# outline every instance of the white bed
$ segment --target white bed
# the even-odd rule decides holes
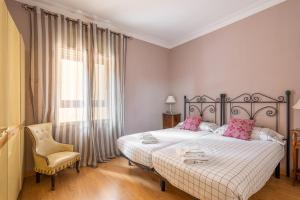
[[[202,137],[198,140],[179,143],[153,152],[152,158],[154,169],[171,184],[197,198],[205,200],[216,200],[224,199],[243,200],[247,199],[262,188],[269,179],[277,165],[281,161],[284,156],[284,146],[274,142],[255,140],[247,141],[221,136],[213,134]],[[210,160],[202,164],[188,165],[183,163],[180,156],[176,151],[187,148],[202,148],[209,152],[210,156]]]
[[[152,159],[152,153],[158,150],[177,143],[192,139],[197,139],[208,134],[212,133],[208,131],[197,131],[197,132],[179,129],[180,128],[169,128],[171,129],[166,129],[141,133],[134,134],[121,137],[117,140],[118,147],[122,154],[132,161],[147,167],[153,168]],[[146,133],[150,133],[160,141],[155,144],[142,144],[140,139],[141,135]]]

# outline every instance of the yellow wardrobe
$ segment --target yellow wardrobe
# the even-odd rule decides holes
[[[15,24],[6,7],[4,0],[0,0],[0,200],[16,200],[20,191],[22,186],[23,174],[24,132],[23,134],[24,114],[24,67],[24,53],[25,53],[23,40]]]

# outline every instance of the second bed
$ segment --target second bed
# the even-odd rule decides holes
[[[196,141],[188,141],[176,144],[154,152],[152,155],[153,165],[155,169],[163,178],[176,187],[199,199],[212,200],[222,199],[243,200],[247,199],[253,194],[260,190],[265,184],[273,173],[275,168],[284,156],[284,146],[275,142],[255,140],[249,141],[226,137],[214,134],[210,134],[201,138]],[[208,161],[198,164],[186,164],[182,161],[182,157],[178,154],[178,150],[183,150],[185,149],[204,149],[207,153],[209,158]]]

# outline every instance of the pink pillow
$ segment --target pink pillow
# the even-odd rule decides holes
[[[195,131],[199,130],[198,129],[198,127],[202,120],[203,119],[199,116],[195,116],[193,117],[187,117],[187,119],[186,119],[181,127],[181,129]]]
[[[232,118],[229,123],[228,127],[224,133],[223,136],[236,138],[244,140],[248,140],[250,139],[251,133],[255,124],[255,120],[245,119],[240,119]]]

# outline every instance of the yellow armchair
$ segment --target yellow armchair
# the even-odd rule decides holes
[[[36,182],[39,183],[40,181],[40,175],[43,174],[51,176],[51,189],[54,190],[55,188],[55,177],[59,171],[71,166],[76,165],[76,170],[79,174],[80,153],[73,151],[73,145],[59,143],[54,140],[52,136],[52,123],[46,123],[40,124],[32,125],[25,127],[25,131],[29,134],[33,144],[32,148],[34,161],[34,170],[36,173]]]

